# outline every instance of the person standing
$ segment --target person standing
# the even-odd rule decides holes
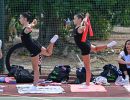
[[[21,13],[20,16],[19,20],[20,22],[23,27],[23,28],[21,32],[21,39],[23,44],[27,49],[30,53],[32,65],[34,72],[34,80],[33,85],[36,86],[38,85],[39,79],[39,66],[38,68],[39,60],[39,55],[51,56],[53,51],[54,44],[59,37],[57,36],[59,35],[53,35],[55,36],[51,39],[49,44],[47,48],[43,47],[40,43],[33,39],[32,38],[31,34],[32,32],[33,27],[37,24],[37,22],[35,18],[34,18],[32,13],[30,12],[23,12],[25,13]]]

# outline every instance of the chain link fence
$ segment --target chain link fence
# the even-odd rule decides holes
[[[129,25],[130,27],[130,1],[128,0],[73,0],[2,0],[0,1],[1,9],[1,15],[0,22],[1,20],[0,29],[0,39],[2,39],[4,44],[2,49],[5,57],[9,49],[9,48],[18,43],[21,42],[20,39],[19,35],[21,30],[21,26],[19,23],[19,17],[20,13],[29,11],[33,13],[38,21],[37,25],[34,29],[32,33],[33,38],[37,39],[42,45],[46,47],[48,45],[49,41],[54,34],[59,34],[60,38],[57,42],[54,51],[53,56],[48,58],[49,57],[43,57],[43,66],[53,66],[57,64],[70,64],[74,66],[76,66],[77,61],[75,55],[80,53],[78,48],[75,45],[73,38],[73,34],[69,30],[73,28],[73,18],[74,14],[79,13],[86,14],[84,13],[89,12],[90,14],[91,23],[93,28],[94,33],[94,37],[88,37],[94,45],[105,44],[113,40],[115,40],[118,42],[117,51],[121,50],[124,43],[130,36],[129,34],[130,30]],[[31,66],[30,58],[28,56],[27,57],[25,51],[23,54],[20,48],[18,51],[14,52],[14,53],[11,57],[11,62],[14,64],[21,64],[25,66]],[[95,53],[97,54],[92,55],[93,65],[98,66],[102,66],[107,63],[109,63],[112,56],[113,58],[113,55],[116,59],[117,55],[114,53],[110,58],[106,60],[106,56],[110,55],[107,53]],[[1,63],[5,62],[4,58]],[[96,60],[93,59],[95,59],[95,55],[97,56]],[[104,58],[105,60],[100,60]],[[46,67],[49,68],[51,67]]]

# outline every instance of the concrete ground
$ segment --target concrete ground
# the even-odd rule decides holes
[[[71,92],[70,88],[70,84],[62,84],[61,86],[64,90],[66,92],[59,94],[42,94],[44,93],[40,94],[36,93],[37,94],[19,94],[16,87],[16,84],[0,84],[4,86],[5,86],[4,89],[3,93],[0,93],[0,97],[23,97],[23,98],[28,97],[41,97],[39,98],[47,97],[51,97],[58,98],[56,97],[66,98],[70,98],[68,97],[73,98],[71,97],[76,98],[85,98],[96,97],[101,98],[99,97],[109,98],[130,98],[130,92],[128,92],[125,88],[121,86],[117,86],[113,83],[112,82],[110,86],[104,86],[106,90],[105,92]],[[96,100],[100,100],[98,99],[93,99]],[[51,100],[53,99],[49,99],[47,100]],[[6,99],[8,100],[8,98]],[[55,100],[54,98],[53,100]],[[119,99],[121,100],[123,99]],[[1,98],[0,99],[1,100]]]
[[[99,98],[95,97],[94,99],[94,97],[90,98],[86,98],[78,97],[79,98],[71,97],[59,97],[53,98],[55,97],[51,98],[53,97],[29,97],[23,96],[21,97],[0,97],[0,100],[112,100],[115,98],[106,98],[102,97],[104,98]],[[123,100],[129,100],[130,98],[116,98],[114,99]]]

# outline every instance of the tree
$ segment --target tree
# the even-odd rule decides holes
[[[39,4],[40,3],[35,0],[5,0],[5,34],[6,32],[5,37],[6,37],[5,40],[8,41],[9,39],[9,34],[10,36],[9,29],[9,24],[12,18],[14,17],[17,21],[18,23],[19,15],[19,14],[26,11],[30,11],[37,15],[39,12],[38,13],[39,10],[38,4],[39,6]]]
[[[6,10],[8,11],[5,16],[9,16],[8,19],[12,19],[10,17],[18,16],[21,12],[28,11],[30,11],[34,13],[40,20],[40,36],[39,40],[45,44],[47,43],[45,42],[49,42],[50,37],[54,34],[58,34],[62,36],[62,33],[61,33],[64,28],[64,23],[63,25],[64,19],[70,18],[71,20],[73,19],[73,15],[79,12],[80,12],[84,13],[89,12],[91,16],[91,21],[92,25],[95,35],[95,39],[105,39],[109,38],[112,28],[113,25],[115,25],[119,24],[125,26],[129,26],[130,24],[130,16],[129,18],[130,10],[130,0],[123,0],[125,1],[119,0],[6,0]]]

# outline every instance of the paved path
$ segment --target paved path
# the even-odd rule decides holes
[[[55,97],[57,98],[53,97],[54,98],[46,97],[26,97],[22,96],[24,97],[0,97],[0,100],[112,100],[116,99],[121,100],[130,100],[130,98],[96,98],[98,97],[92,98],[81,98],[83,97],[77,98],[72,97],[66,98],[61,98]]]

